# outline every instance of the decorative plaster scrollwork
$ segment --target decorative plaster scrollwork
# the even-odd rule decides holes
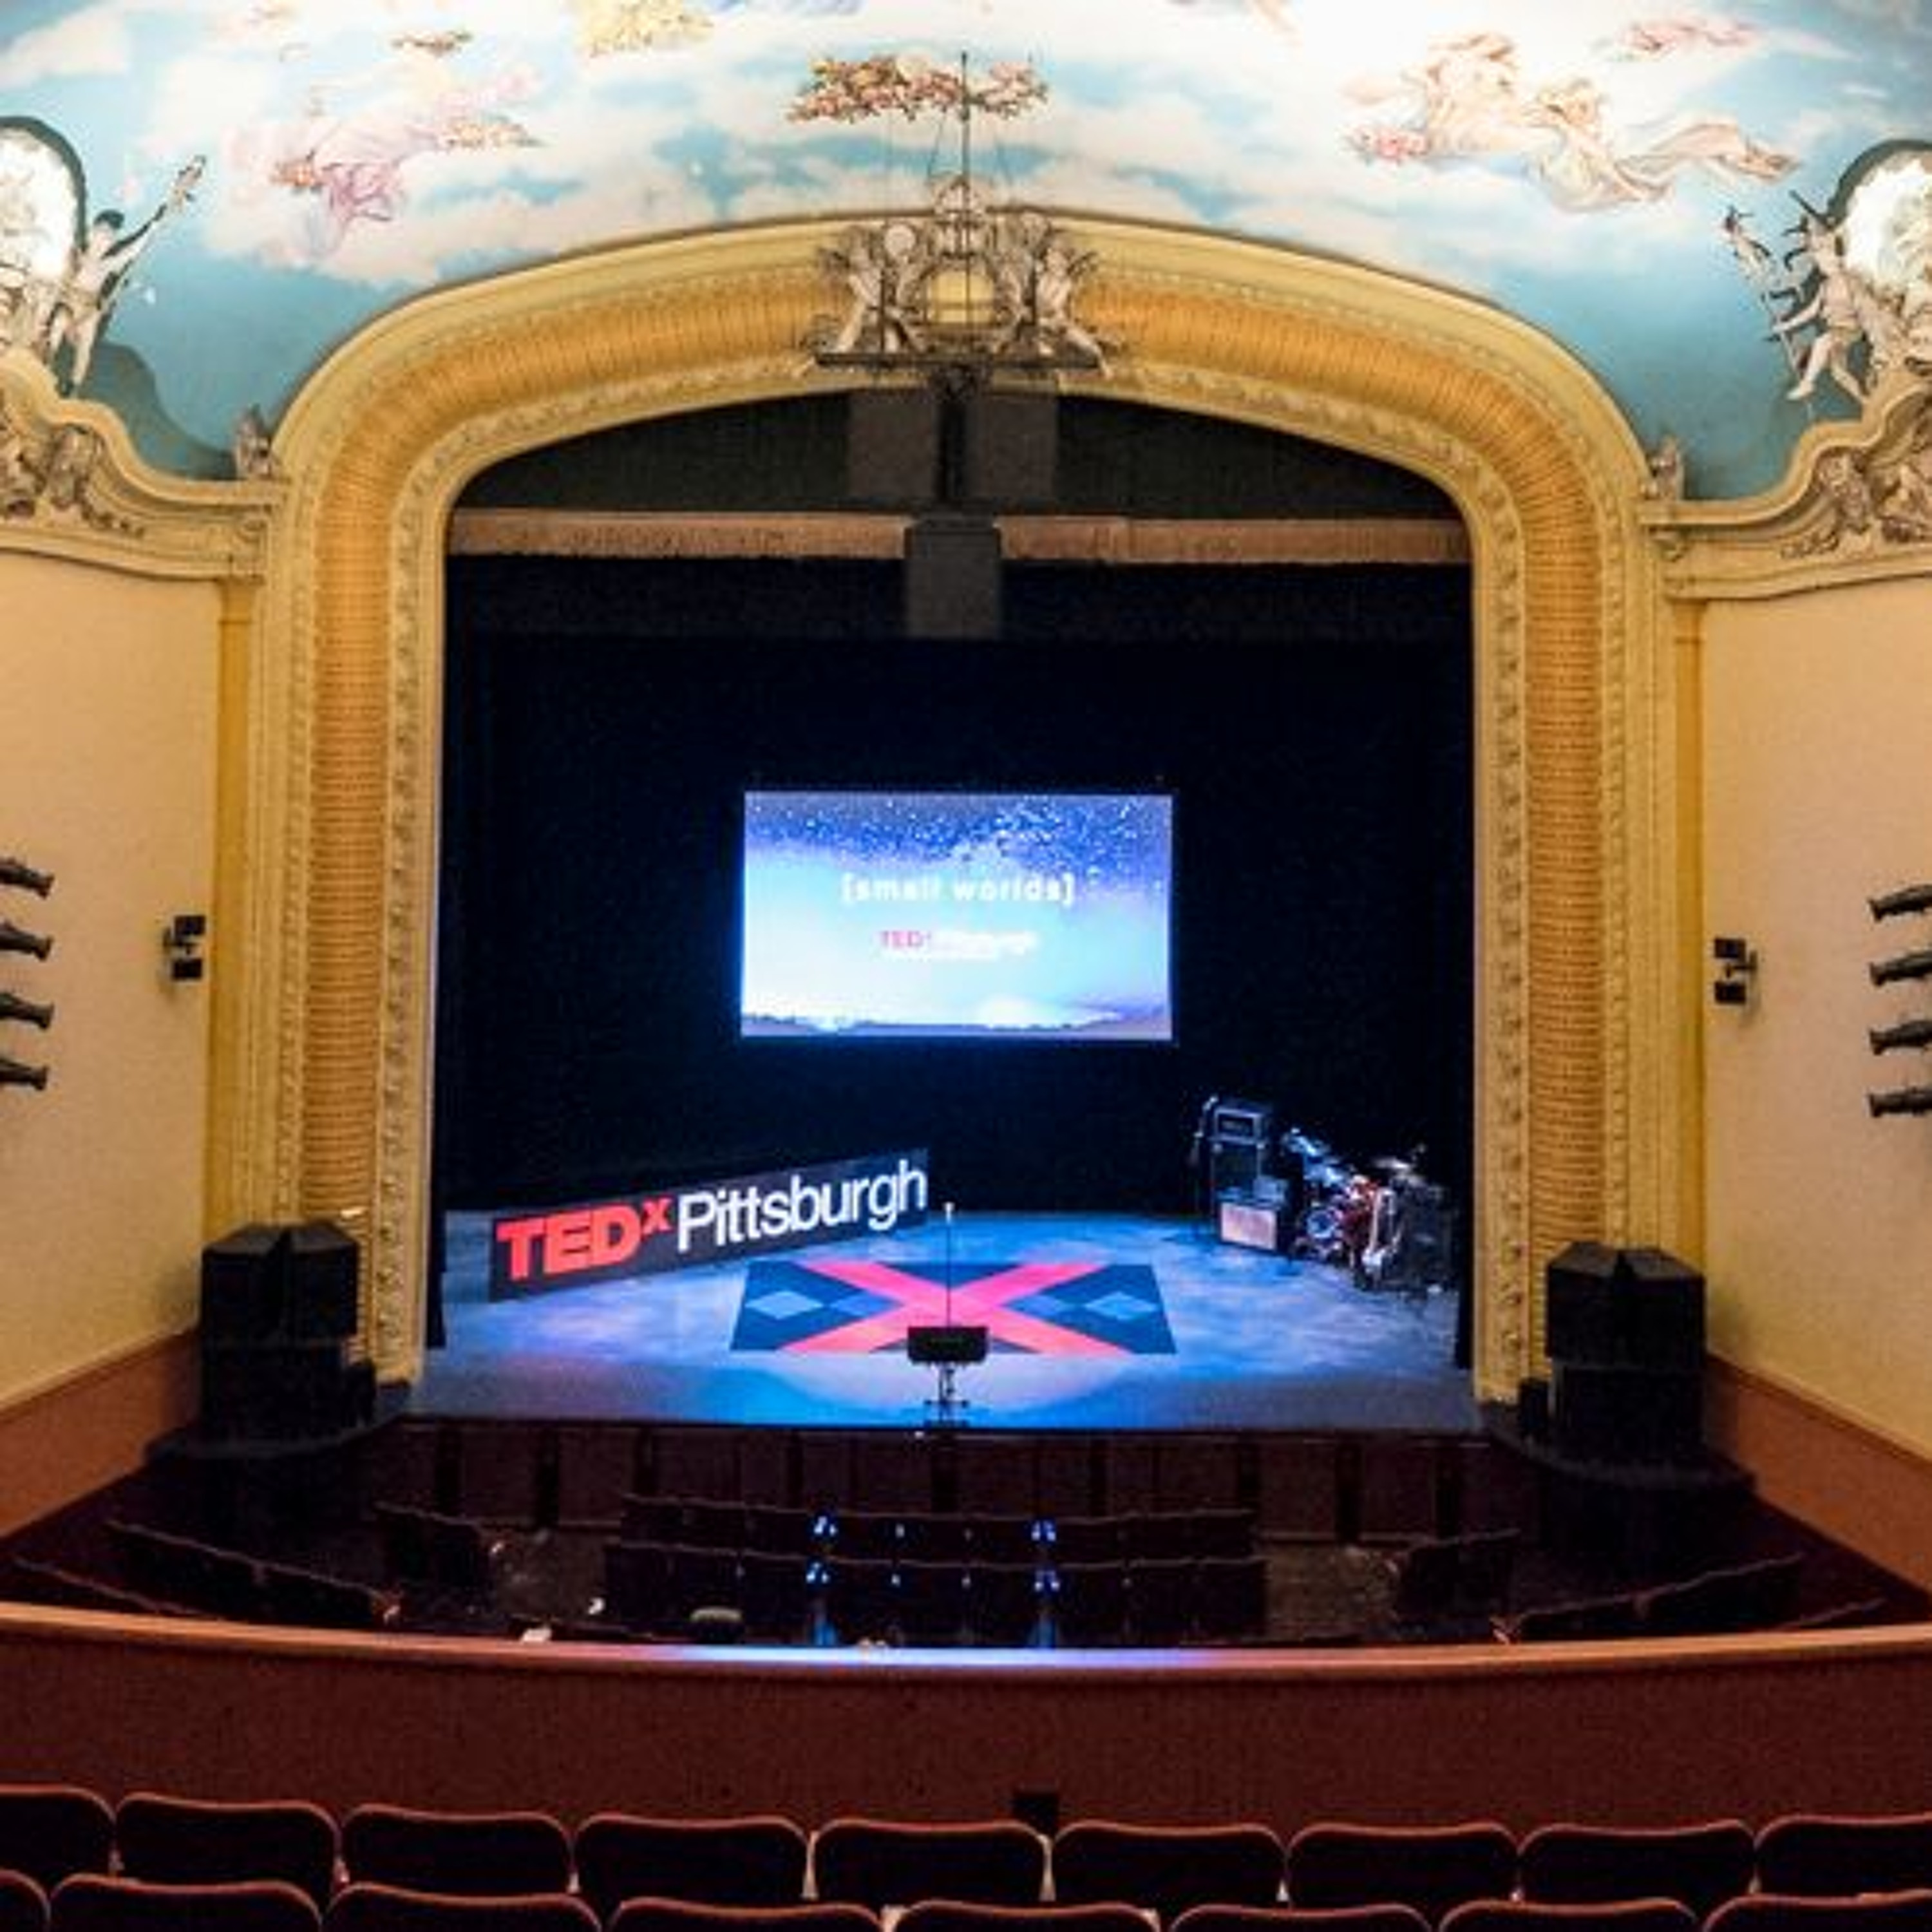
[[[1740,503],[1643,504],[1639,511],[1664,557],[1672,592],[1690,598],[1761,597],[1813,586],[1932,572],[1932,393],[1910,375],[1898,374],[1869,404],[1858,422],[1820,427],[1800,442],[1784,483],[1774,493]]]
[[[98,477],[104,452],[100,433],[86,424],[70,422],[42,429],[14,416],[0,397],[0,518],[44,522],[76,521],[88,530],[136,538],[142,534],[142,525],[114,509],[103,479]]]
[[[149,576],[241,580],[259,576],[263,568],[278,493],[272,485],[242,488],[167,477],[149,470],[136,455],[118,418],[98,405],[72,402],[61,397],[45,368],[22,351],[0,353],[0,547],[28,548]]]

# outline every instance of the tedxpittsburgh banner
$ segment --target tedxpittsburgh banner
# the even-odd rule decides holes
[[[861,1233],[882,1234],[923,1222],[928,1205],[928,1154],[923,1149],[860,1158],[560,1208],[542,1214],[499,1216],[492,1222],[490,1299],[500,1299],[844,1238]]]

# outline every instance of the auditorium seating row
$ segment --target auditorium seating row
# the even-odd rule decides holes
[[[401,1607],[397,1594],[297,1564],[266,1559],[155,1527],[116,1518],[106,1528],[126,1587],[121,1588],[16,1556],[14,1571],[35,1598],[83,1607],[175,1616],[214,1616],[240,1621],[325,1629],[375,1631],[394,1627]]]
[[[349,1886],[321,1910],[297,1890],[272,1882],[168,1888],[110,1878],[75,1877],[46,1900],[28,1880],[0,1871],[0,1932],[606,1932],[587,1905],[569,1894],[483,1898],[424,1894],[366,1882]],[[1010,1908],[946,1900],[919,1901],[892,1915],[838,1903],[779,1908],[718,1908],[642,1898],[625,1904],[608,1923],[608,1932],[1150,1932],[1148,1915],[1120,1903]],[[1752,1895],[1729,1902],[1702,1922],[1702,1932],[1924,1932],[1932,1922],[1932,1892],[1919,1891],[1832,1900]],[[1700,1932],[1698,1917],[1670,1900],[1653,1900],[1606,1906],[1541,1906],[1506,1900],[1472,1900],[1454,1907],[1438,1922],[1438,1932]],[[1432,1932],[1430,1920],[1413,1908],[1395,1904],[1336,1910],[1195,1906],[1173,1922],[1177,1932]]]
[[[709,1611],[735,1612],[748,1636],[778,1642],[1079,1642],[1229,1641],[1264,1636],[1268,1628],[1268,1565],[1262,1556],[1046,1564],[793,1555],[619,1540],[605,1545],[605,1602],[608,1616],[626,1630],[646,1634],[682,1635]]]
[[[1512,1527],[1448,1537],[1417,1539],[1392,1554],[1388,1561],[1390,1613],[1399,1626],[1432,1624],[1461,1617],[1491,1617],[1507,1610],[1522,1532]]]
[[[1252,1511],[1264,1534],[1318,1542],[1394,1540],[1522,1524],[1532,1514],[1534,1481],[1520,1457],[1486,1436],[1408,1432],[1361,1433],[955,1430],[922,1432],[407,1417],[393,1419],[361,1445],[355,1480],[363,1496],[514,1527],[616,1531],[628,1495],[674,1496],[808,1509],[1072,1517],[1237,1508]]]
[[[1255,1553],[1257,1532],[1254,1511],[1236,1507],[1040,1516],[1022,1513],[802,1508],[705,1498],[632,1492],[624,1497],[620,1533],[624,1540],[769,1554],[1013,1564],[1244,1557]]]
[[[877,1932],[877,1922],[759,1918],[758,1914],[839,1906],[877,1915],[936,1900],[989,1910],[990,1918],[916,1921],[912,1932],[1147,1932],[1150,1918],[1171,1932],[1210,1932],[1190,1914],[1206,1907],[1250,1916],[1214,1921],[1213,1932],[1261,1932],[1297,1924],[1474,1928],[1594,1924],[1628,1932],[1774,1926],[1932,1926],[1932,1813],[1878,1816],[1786,1815],[1754,1830],[1736,1818],[1640,1829],[1553,1822],[1517,1835],[1495,1821],[1406,1827],[1316,1821],[1285,1838],[1258,1822],[1163,1826],[1088,1819],[1060,1826],[1050,1837],[1014,1819],[939,1824],[843,1817],[811,1831],[781,1815],[676,1820],[600,1812],[572,1829],[542,1811],[451,1812],[365,1804],[341,1819],[303,1800],[215,1802],[136,1792],[114,1804],[76,1786],[0,1786],[0,1870],[19,1877],[0,1888],[0,1932],[32,1932],[49,1899],[63,1932],[276,1932],[287,1918],[227,1917],[205,1902],[140,1896],[140,1888],[253,1884],[289,1894],[308,1915],[365,1932],[422,1923],[393,1900],[343,1904],[362,1886],[440,1898],[570,1900],[576,1924],[634,1932]],[[1079,1907],[1130,1907],[1142,1918],[1115,1925],[1059,1915]],[[1382,1918],[1324,1922],[1305,1915],[1370,1909]],[[1878,1916],[1861,1916],[1850,1900],[1883,1899]],[[649,1900],[656,1915],[621,1916]]]
[[[1795,1553],[1714,1569],[1664,1585],[1530,1608],[1495,1620],[1493,1628],[1499,1640],[1514,1643],[1625,1636],[1679,1637],[1724,1634],[1789,1627],[1796,1622],[1804,1558]]]

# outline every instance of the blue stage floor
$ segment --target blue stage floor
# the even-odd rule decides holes
[[[1129,1216],[986,1214],[956,1218],[950,1256],[956,1280],[988,1264],[1072,1264],[1152,1270],[1174,1343],[1172,1353],[1071,1355],[1000,1352],[958,1373],[967,1422],[990,1428],[1473,1429],[1478,1420],[1468,1373],[1453,1362],[1456,1297],[1364,1293],[1341,1270],[1220,1243],[1201,1224]],[[909,1363],[902,1352],[805,1354],[732,1349],[746,1297],[747,1262],[739,1261],[493,1303],[488,1300],[489,1217],[466,1214],[449,1217],[445,1300],[447,1346],[430,1352],[410,1406],[425,1414],[616,1418],[797,1426],[906,1426],[924,1421],[936,1371]],[[788,1258],[815,1264],[843,1261],[944,1274],[949,1258],[943,1224],[792,1251]]]

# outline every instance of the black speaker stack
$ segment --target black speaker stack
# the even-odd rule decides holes
[[[1690,1266],[1654,1248],[1617,1248],[1586,1241],[1573,1244],[1551,1260],[1546,1276],[1546,1341],[1552,1371],[1549,1394],[1549,1442],[1556,1454],[1576,1462],[1617,1466],[1696,1464],[1702,1458],[1702,1370],[1705,1344],[1705,1282]]]
[[[296,1225],[252,1225],[238,1229],[203,1249],[200,1284],[201,1434],[206,1438],[232,1442],[295,1443],[326,1440],[370,1424],[374,1412],[376,1385],[373,1365],[354,1352],[360,1303],[360,1254],[354,1238],[331,1222],[313,1222]]]

